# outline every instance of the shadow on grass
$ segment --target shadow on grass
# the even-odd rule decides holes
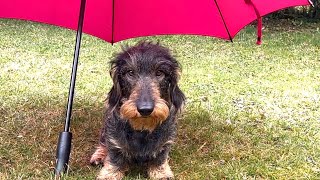
[[[243,166],[256,165],[257,159],[273,155],[269,152],[264,152],[264,148],[269,147],[273,147],[272,142],[269,138],[272,133],[263,129],[263,124],[252,123],[247,118],[246,122],[240,122],[236,125],[227,121],[222,117],[199,106],[195,108],[190,105],[179,119],[178,137],[171,153],[170,164],[174,172],[177,179],[185,179],[194,178],[201,179],[205,178],[214,179],[228,178],[228,173],[234,173]],[[1,140],[0,149],[0,172],[3,172],[8,179],[24,178],[41,179],[49,179],[53,177],[53,172],[55,164],[55,155],[57,141],[59,133],[63,130],[63,126],[65,115],[65,107],[60,105],[42,106],[28,108],[27,103],[24,106],[14,110],[2,109],[0,117],[3,121],[0,122],[0,136]],[[92,167],[89,163],[89,159],[99,138],[100,129],[103,121],[103,103],[95,103],[83,101],[77,102],[74,106],[73,116],[71,129],[73,134],[72,152],[70,162],[70,170],[66,179],[93,179],[101,168],[99,167]],[[145,174],[138,169],[131,170],[125,179],[144,179]],[[261,163],[258,167],[251,167],[253,174],[257,168],[262,168]]]

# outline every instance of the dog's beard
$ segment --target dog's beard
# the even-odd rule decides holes
[[[130,99],[124,102],[120,109],[120,112],[121,118],[128,120],[133,129],[138,130],[147,130],[151,132],[159,125],[168,118],[169,114],[169,108],[165,100],[158,97],[155,101],[155,106],[153,111],[150,115],[146,117],[142,117],[138,111],[134,100],[130,100]]]

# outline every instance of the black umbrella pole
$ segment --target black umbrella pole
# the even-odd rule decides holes
[[[72,70],[69,91],[67,108],[65,124],[64,127],[64,131],[60,133],[57,148],[56,154],[56,158],[55,177],[59,177],[62,173],[67,171],[71,148],[72,134],[70,131],[70,124],[74,95],[74,91],[75,87],[78,62],[80,50],[81,41],[82,33],[82,29],[83,25],[85,8],[86,0],[81,0],[80,12],[79,16],[77,33],[76,37],[76,41],[74,54]]]

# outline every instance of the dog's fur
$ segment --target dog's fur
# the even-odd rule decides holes
[[[180,72],[179,64],[171,54],[169,50],[158,43],[145,42],[141,42],[132,47],[124,47],[122,52],[117,55],[111,63],[111,69],[110,73],[113,80],[113,86],[108,95],[106,106],[105,123],[101,133],[100,143],[90,161],[93,165],[102,163],[104,165],[97,178],[98,179],[121,179],[130,166],[135,165],[145,167],[150,178],[155,179],[164,179],[173,178],[173,174],[168,163],[168,155],[175,138],[177,129],[177,123],[176,118],[177,114],[181,109],[185,99],[184,95],[177,85]]]

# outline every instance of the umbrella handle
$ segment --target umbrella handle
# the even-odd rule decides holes
[[[68,164],[71,148],[72,133],[68,132],[61,132],[59,136],[59,139],[57,147],[56,158],[56,163],[55,174],[56,176],[60,176],[61,174],[61,172],[66,172],[68,168]]]
[[[67,108],[66,117],[64,128],[64,131],[60,133],[57,148],[56,161],[55,176],[58,177],[64,172],[68,169],[68,164],[70,155],[72,135],[70,131],[70,124],[74,94],[77,70],[79,57],[81,42],[84,17],[86,0],[81,0],[80,10],[78,22],[78,27],[77,31],[75,47],[74,54],[72,70],[70,84],[68,100]]]
[[[262,18],[260,15],[257,19],[257,40],[256,44],[261,45],[262,41]]]
[[[259,11],[255,5],[251,0],[245,0],[246,3],[251,5],[253,8],[256,14],[257,18],[257,40],[256,44],[261,45],[262,41],[262,16],[261,16]]]

